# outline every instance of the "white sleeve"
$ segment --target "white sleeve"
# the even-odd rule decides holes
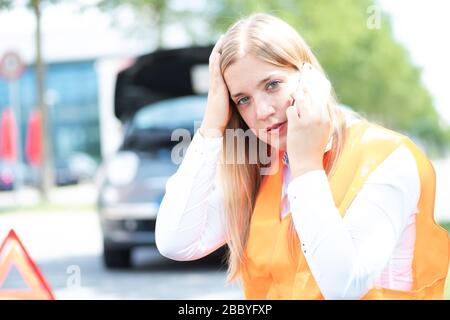
[[[184,261],[202,258],[225,244],[225,236],[223,196],[218,177],[218,165],[222,149],[223,137],[211,138],[203,137],[201,133],[197,130],[176,173],[169,178],[166,184],[166,190],[158,212],[155,229],[155,240],[157,248],[162,255],[174,260]]]
[[[376,278],[384,269],[411,214],[415,213],[420,194],[420,178],[414,157],[406,147],[400,146],[380,164],[368,178],[342,218],[334,202],[326,174],[323,170],[311,171],[292,180],[288,187],[288,196],[295,227],[301,241],[301,246],[311,271],[325,299],[359,299],[372,287]]]

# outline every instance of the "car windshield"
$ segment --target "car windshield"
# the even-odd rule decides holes
[[[159,158],[161,153],[167,153],[179,142],[176,140],[172,140],[172,132],[176,129],[180,128],[187,129],[193,134],[196,125],[199,127],[204,114],[207,101],[207,96],[186,96],[177,98],[163,100],[144,107],[136,113],[131,122],[124,139],[121,149],[126,150],[145,152],[149,155],[154,154]]]
[[[201,121],[206,106],[207,98],[206,96],[186,96],[177,98],[163,100],[147,106],[138,111],[133,119],[131,126],[133,130],[165,129],[186,128],[194,127],[195,121]]]

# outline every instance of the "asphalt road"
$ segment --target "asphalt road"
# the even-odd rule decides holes
[[[100,228],[95,212],[85,211],[81,212],[71,212],[8,214],[0,214],[0,241],[3,240],[10,228],[14,228],[51,287],[56,299],[243,299],[242,290],[235,285],[225,287],[225,268],[221,263],[221,257],[212,255],[201,260],[190,262],[175,262],[160,256],[155,248],[144,248],[136,250],[133,257],[134,267],[129,270],[111,271],[103,267],[101,256],[102,248]],[[17,269],[13,268],[2,288],[25,288]]]

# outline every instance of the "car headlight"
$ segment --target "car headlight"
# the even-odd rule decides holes
[[[107,186],[103,189],[102,194],[102,199],[104,203],[109,204],[113,204],[118,202],[120,197],[120,194],[116,187],[108,186]]]
[[[134,152],[119,152],[107,165],[106,173],[108,181],[113,185],[117,186],[121,186],[129,184],[135,177],[138,169],[139,162],[139,158]]]

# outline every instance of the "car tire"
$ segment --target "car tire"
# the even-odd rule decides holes
[[[131,267],[131,249],[117,248],[109,248],[105,246],[104,248],[103,257],[104,265],[108,268],[112,269],[127,268]]]

